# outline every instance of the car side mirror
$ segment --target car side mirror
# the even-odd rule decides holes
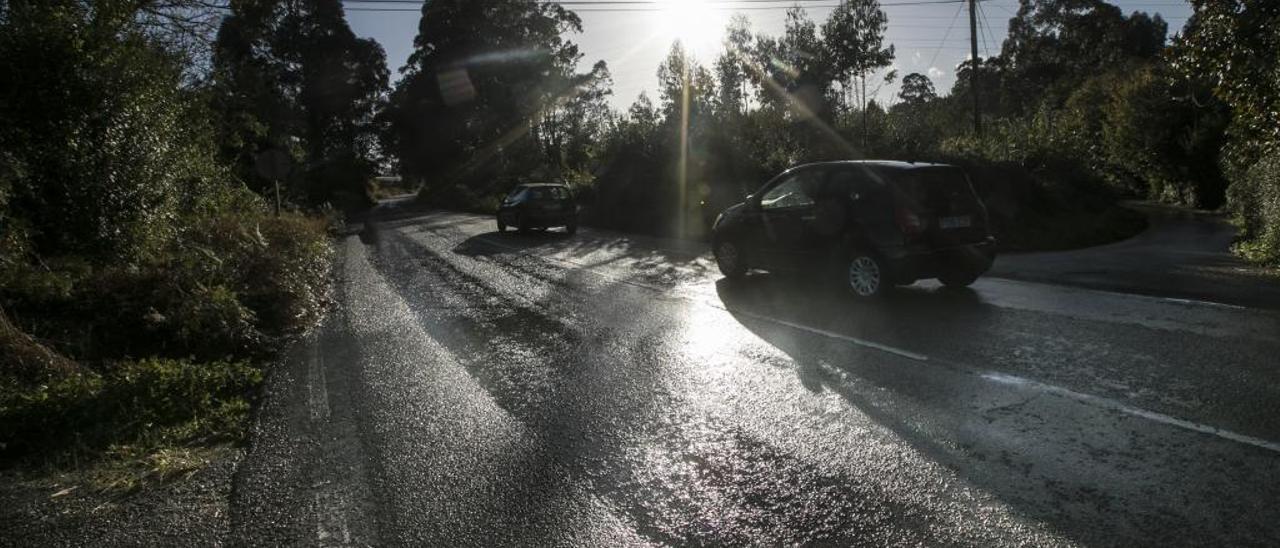
[[[760,201],[756,195],[752,194],[747,194],[744,200],[747,207],[753,209],[760,209]]]

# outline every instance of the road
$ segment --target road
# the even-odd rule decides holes
[[[1198,300],[1280,310],[1280,284],[1274,273],[1247,264],[1229,251],[1237,231],[1222,214],[1142,202],[1132,202],[1125,205],[1147,215],[1151,228],[1135,237],[1108,245],[1064,252],[1026,253],[1004,257],[996,266],[993,275],[1031,281],[1046,281],[1099,289]]]
[[[1276,545],[1280,539],[1280,312],[986,277],[968,291],[947,291],[923,282],[874,303],[855,303],[803,279],[759,274],[734,283],[721,279],[701,245],[582,229],[577,236],[497,234],[490,218],[453,213],[420,214],[391,202],[340,243],[339,308],[268,381],[251,446],[234,479],[231,514],[233,544],[626,546],[633,545]]]

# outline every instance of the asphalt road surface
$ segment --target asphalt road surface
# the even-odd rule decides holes
[[[802,278],[754,274],[735,284],[721,279],[702,246],[584,229],[578,235],[497,233],[489,217],[449,213],[416,214],[393,202],[341,243],[340,308],[269,380],[251,446],[233,481],[230,541],[244,544],[621,546],[640,545],[1277,545],[1280,534],[1280,313],[1246,307],[985,277],[969,291],[946,291],[926,282],[900,290],[878,303],[857,303]]]

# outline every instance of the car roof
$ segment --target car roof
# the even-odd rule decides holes
[[[568,188],[567,185],[560,183],[528,183],[526,184],[520,184],[515,188],[549,188],[553,187],[564,188]]]
[[[838,161],[830,161],[810,163],[796,167],[801,168],[819,166],[862,166],[880,169],[901,170],[908,170],[926,168],[951,167],[956,167],[950,164],[923,162],[912,162],[889,160],[842,160]]]

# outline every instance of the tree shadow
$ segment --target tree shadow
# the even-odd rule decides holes
[[[642,273],[639,277],[653,283],[703,276],[715,266],[702,242],[669,240],[594,230],[589,233],[570,234],[557,230],[522,233],[495,231],[476,235],[466,239],[452,249],[456,253],[473,257],[493,257],[518,255],[533,252],[542,256],[549,256],[574,263],[580,267],[589,269],[616,263],[628,263],[632,272]]]

